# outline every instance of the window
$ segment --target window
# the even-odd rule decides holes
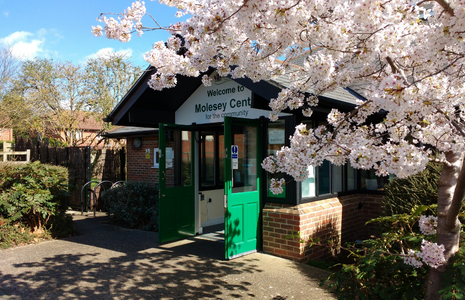
[[[224,140],[223,127],[200,132],[200,166],[199,170],[200,174],[200,190],[216,189],[220,189],[224,188],[224,161],[225,157]]]
[[[392,175],[385,177],[377,177],[374,170],[361,170],[360,173],[361,185],[361,189],[369,190],[374,191],[378,190],[379,191],[384,190],[384,186],[389,182],[389,179],[393,179],[393,175]]]
[[[153,168],[159,168],[159,148],[154,148],[154,164]]]
[[[301,198],[308,198],[317,197],[339,193],[337,192],[349,191],[357,189],[357,172],[348,164],[341,166],[332,165],[330,162],[325,160],[320,166],[311,167],[309,177],[301,183]],[[321,125],[326,125],[327,122],[315,120],[306,120],[301,123],[307,124],[307,127],[315,128]]]
[[[275,122],[269,122],[268,126],[267,139],[268,143],[266,156],[270,156],[273,155],[285,145],[286,136],[285,131],[285,120],[279,120]],[[267,196],[275,198],[286,198],[286,185],[283,186],[283,193],[277,195],[273,194],[270,190],[271,179],[279,180],[285,176],[279,173],[273,174],[267,172]]]

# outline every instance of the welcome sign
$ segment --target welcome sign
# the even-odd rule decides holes
[[[222,123],[225,116],[254,119],[264,116],[269,117],[269,111],[256,109],[251,108],[252,94],[250,90],[228,78],[223,78],[216,81],[212,80],[212,85],[208,87],[201,85],[175,113],[176,124],[189,125],[193,123],[199,124],[218,123]]]

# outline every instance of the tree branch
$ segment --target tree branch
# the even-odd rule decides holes
[[[463,200],[465,197],[465,155],[463,152],[461,157],[462,161],[461,168],[454,191],[453,197],[452,198],[452,202],[449,209],[447,213],[446,220],[447,227],[451,228],[455,228],[457,224],[457,219],[462,207]]]
[[[450,16],[454,16],[454,11],[452,7],[450,5],[446,0],[435,0],[440,6],[444,8],[445,12],[447,12]]]

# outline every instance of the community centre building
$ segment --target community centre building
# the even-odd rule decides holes
[[[159,240],[163,243],[203,233],[210,226],[224,227],[225,258],[229,259],[252,252],[261,251],[302,262],[327,256],[328,249],[311,247],[290,236],[299,233],[301,239],[317,238],[324,239],[335,238],[343,242],[366,238],[373,233],[364,224],[369,219],[378,216],[383,187],[385,180],[374,176],[374,172],[355,170],[350,165],[336,166],[326,161],[321,166],[313,168],[312,176],[300,184],[281,174],[269,174],[260,168],[263,159],[289,144],[289,136],[293,134],[296,125],[303,123],[310,127],[315,127],[326,122],[326,115],[334,107],[344,111],[351,111],[359,99],[364,100],[355,90],[340,88],[319,97],[319,104],[310,119],[305,117],[299,112],[284,111],[277,122],[271,122],[268,118],[270,113],[269,100],[276,97],[281,89],[290,85],[284,77],[275,80],[255,82],[249,79],[232,79],[218,76],[214,69],[206,73],[213,78],[211,86],[204,86],[200,77],[177,76],[177,87],[160,91],[150,89],[146,82],[155,71],[149,67],[105,120],[113,124],[125,126],[106,137],[127,139],[127,181],[145,181],[158,183],[160,191],[159,208]],[[283,194],[273,195],[269,190],[270,179],[284,177],[287,182]]]

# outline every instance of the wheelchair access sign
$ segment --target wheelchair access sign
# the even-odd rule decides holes
[[[236,145],[232,145],[231,148],[231,153],[232,165],[232,169],[238,169],[238,146]]]

